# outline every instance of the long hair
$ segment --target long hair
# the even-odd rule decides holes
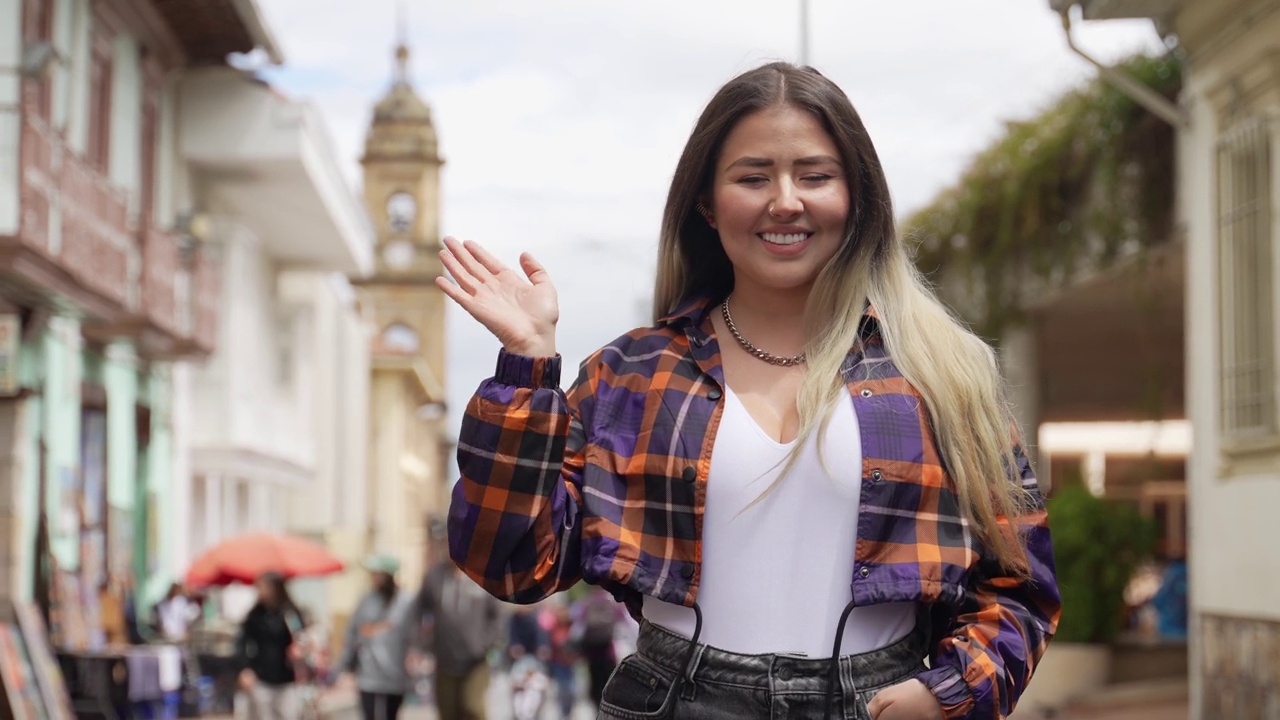
[[[286,579],[282,574],[273,571],[265,573],[258,580],[271,587],[275,602],[269,603],[260,596],[255,604],[255,608],[261,611],[275,611],[301,613],[288,591]]]
[[[819,120],[836,145],[849,183],[850,209],[841,246],[817,277],[805,310],[807,374],[798,393],[799,449],[816,430],[821,443],[832,409],[847,392],[839,370],[855,343],[867,300],[876,307],[882,341],[896,366],[922,395],[941,455],[977,537],[1009,571],[1022,576],[1029,572],[1022,539],[1000,527],[1000,520],[1019,516],[1031,498],[1013,474],[1018,466],[1012,450],[1017,430],[993,350],[959,321],[936,299],[897,234],[887,182],[874,146],[857,112],[841,89],[813,68],[774,62],[739,75],[720,89],[700,116],[677,165],[664,210],[653,309],[655,321],[690,298],[704,296],[719,302],[733,290],[733,269],[716,232],[696,209],[697,202],[710,198],[715,169],[726,137],[742,117],[781,104],[809,112]]]

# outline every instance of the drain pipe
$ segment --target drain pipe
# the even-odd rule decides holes
[[[1185,129],[1188,124],[1187,117],[1177,105],[1123,71],[1102,63],[1076,45],[1070,15],[1071,8],[1078,2],[1068,2],[1059,10],[1068,47],[1079,56],[1097,68],[1102,77],[1141,106],[1178,129]]]

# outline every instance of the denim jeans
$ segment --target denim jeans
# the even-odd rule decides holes
[[[635,653],[621,661],[605,687],[598,717],[611,720],[647,720],[666,717],[675,720],[777,720],[822,719],[830,689],[831,660],[802,658],[785,655],[745,655],[698,645],[683,684],[675,683],[689,651],[690,640],[646,621],[642,625]],[[879,690],[912,678],[924,670],[925,634],[919,626],[911,635],[887,647],[838,659],[840,687],[830,717],[845,720],[871,720],[866,706]]]

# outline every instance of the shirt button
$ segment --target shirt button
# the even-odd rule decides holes
[[[868,567],[864,566],[858,570],[858,574],[861,578],[865,578],[869,575],[870,571]]]
[[[883,480],[883,474],[881,470],[877,469],[871,473],[871,479],[876,482]]]
[[[860,394],[862,398],[870,398],[873,394],[872,390],[868,389],[863,389]]]
[[[713,401],[718,400],[722,397],[722,393],[720,389],[712,387],[707,394],[707,397]]]
[[[697,472],[695,467],[690,466],[685,469],[682,474],[682,479],[686,482],[693,483],[697,478]]]
[[[681,567],[680,573],[681,577],[687,580],[692,579],[695,573],[694,565],[690,564],[686,564]]]

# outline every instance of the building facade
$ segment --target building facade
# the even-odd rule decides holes
[[[1179,109],[1178,213],[1186,244],[1186,395],[1193,442],[1188,468],[1189,549],[1191,621],[1191,717],[1196,718],[1271,718],[1280,713],[1280,650],[1280,555],[1268,540],[1280,494],[1280,335],[1275,324],[1280,314],[1280,0],[1185,0],[1181,1],[1099,0],[1081,4],[1086,19],[1149,17],[1184,57],[1184,86]]]
[[[310,106],[287,98],[251,73],[210,67],[191,73],[184,88],[183,111],[189,127],[181,148],[206,190],[203,210],[209,222],[208,248],[219,256],[223,291],[217,347],[206,361],[184,368],[175,381],[175,398],[189,422],[179,448],[188,482],[178,493],[186,504],[177,510],[186,532],[176,553],[188,560],[223,538],[247,531],[295,532],[326,542],[344,527],[357,525],[366,439],[356,424],[363,420],[367,401],[367,362],[362,353],[366,333],[348,276],[362,276],[371,269],[372,234],[360,203],[347,184],[319,116]],[[323,617],[324,593],[307,590],[298,600]]]
[[[52,627],[55,644],[79,649],[104,641],[98,594],[137,582],[143,594],[155,591],[145,582],[182,561],[172,540],[178,532],[175,377],[182,362],[209,356],[217,341],[220,274],[199,222],[202,194],[178,145],[186,130],[181,108],[184,81],[194,65],[223,66],[229,53],[260,47],[274,55],[274,45],[251,6],[190,6],[119,0],[0,0],[0,599],[36,602],[59,620]]]

